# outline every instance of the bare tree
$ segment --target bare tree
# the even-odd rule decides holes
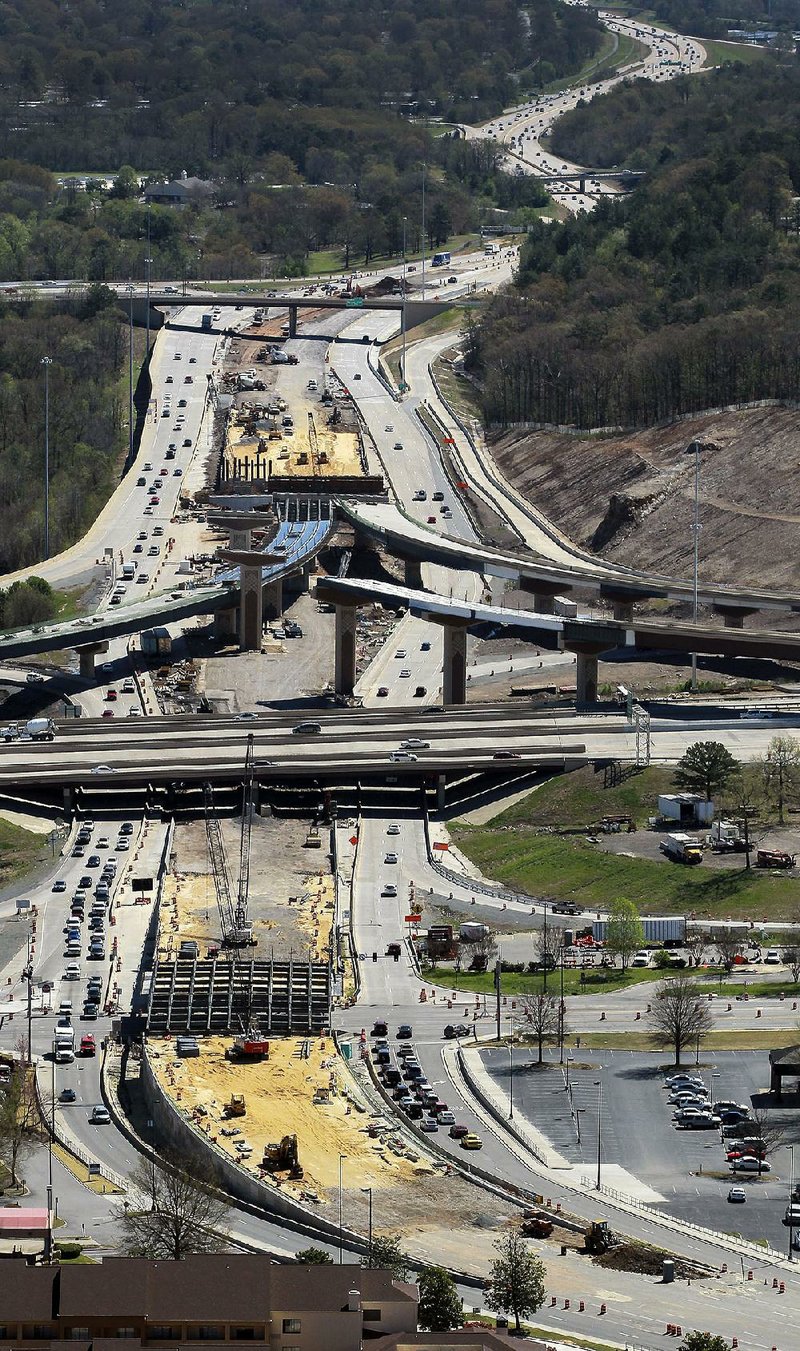
[[[795,940],[783,950],[783,961],[791,969],[793,983],[796,985],[800,979],[800,946]]]
[[[36,1098],[33,1071],[21,1061],[14,1066],[8,1083],[0,1089],[0,1156],[10,1170],[12,1187],[20,1184],[19,1167],[24,1157],[34,1148],[41,1133],[41,1118]]]
[[[710,936],[698,929],[687,930],[684,942],[684,946],[690,966],[698,967],[702,965],[707,956],[711,942]]]
[[[759,1164],[758,1175],[762,1173],[761,1163],[779,1148],[783,1143],[785,1136],[785,1128],[775,1117],[771,1116],[768,1108],[761,1105],[755,1105],[751,1108],[749,1123],[752,1128],[749,1134],[763,1142],[757,1154]]]
[[[464,955],[469,957],[469,968],[484,970],[496,959],[498,948],[496,938],[490,933],[476,940],[461,940],[460,948],[464,950]]]
[[[125,1203],[121,1216],[122,1248],[128,1255],[178,1260],[190,1253],[213,1253],[226,1249],[228,1236],[224,1228],[228,1207],[214,1190],[214,1176],[193,1162],[189,1172],[177,1158],[166,1158],[164,1168],[143,1160],[132,1174],[131,1181],[136,1192],[141,1194],[140,1204]]]
[[[744,945],[744,939],[741,931],[725,927],[713,930],[713,942],[719,953],[722,966],[726,973],[730,973],[735,963],[735,959],[741,952]]]
[[[791,736],[775,736],[770,742],[763,763],[765,784],[777,806],[779,823],[784,824],[784,809],[786,793],[796,786],[800,772],[800,741]]]
[[[552,970],[558,967],[563,939],[563,931],[558,925],[550,924],[535,930],[533,937],[533,949],[537,963]]]
[[[566,1035],[566,1026],[564,1022],[562,1031],[562,1014],[559,998],[544,992],[540,992],[526,997],[522,1000],[522,1011],[521,1018],[523,1034],[536,1041],[538,1052],[538,1063],[542,1064],[544,1043],[557,1040],[560,1035]]]
[[[681,1052],[689,1046],[697,1044],[712,1028],[713,1022],[707,999],[692,976],[682,973],[658,984],[647,1019],[653,1039],[658,1044],[667,1041],[673,1048],[676,1068],[681,1064]]]

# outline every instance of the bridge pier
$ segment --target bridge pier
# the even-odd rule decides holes
[[[261,559],[257,565],[242,564],[240,569],[241,581],[239,619],[239,642],[242,651],[261,651],[263,623],[263,590],[261,578]]]
[[[406,587],[417,590],[423,589],[422,570],[422,562],[419,558],[406,557],[404,560],[404,583]]]
[[[442,773],[437,776],[436,783],[436,799],[437,811],[444,811],[446,807],[446,789],[447,783],[446,774]]]
[[[601,654],[625,645],[626,633],[599,624],[594,626],[594,633],[587,633],[585,624],[580,621],[565,621],[563,628],[562,649],[576,654],[576,705],[590,705],[597,702],[598,688],[598,659]]]
[[[744,619],[757,612],[757,607],[751,607],[714,603],[713,612],[723,617],[723,627],[733,629],[744,629]]]
[[[335,665],[334,688],[337,695],[350,696],[353,692],[356,675],[356,632],[357,610],[356,606],[335,604]]]
[[[616,621],[630,624],[633,620],[634,601],[643,599],[642,592],[623,585],[617,585],[609,583],[601,583],[600,590],[600,597],[612,603],[612,617]]]
[[[283,613],[283,578],[278,578],[263,589],[263,608],[270,619],[279,619]]]
[[[213,628],[213,634],[215,638],[225,638],[234,637],[237,632],[237,611],[235,608],[217,610],[214,615]]]
[[[547,582],[536,578],[521,575],[519,585],[522,591],[533,596],[534,613],[546,615],[555,614],[555,598],[559,593],[570,590],[569,584]]]
[[[79,672],[82,679],[93,680],[95,675],[96,654],[108,652],[109,645],[108,641],[99,641],[95,643],[82,645],[76,648],[79,658]]]
[[[576,655],[576,704],[592,704],[597,702],[598,676],[598,655],[578,651]]]
[[[449,622],[443,623],[443,667],[442,696],[444,704],[465,704],[467,687],[466,671],[467,623]]]
[[[297,338],[297,325],[298,307],[295,305],[289,305],[289,338]]]

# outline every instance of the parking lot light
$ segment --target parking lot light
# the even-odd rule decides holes
[[[598,1097],[597,1122],[597,1158],[596,1189],[600,1191],[601,1185],[601,1169],[602,1147],[601,1143],[602,1137],[601,1133],[602,1113],[602,1080],[594,1081],[599,1090]]]

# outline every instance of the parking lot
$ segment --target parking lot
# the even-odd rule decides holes
[[[789,1193],[791,1169],[790,1146],[800,1143],[800,1098],[786,1093],[784,1106],[769,1113],[784,1129],[783,1142],[770,1153],[771,1172],[760,1179],[752,1175],[730,1175],[719,1130],[676,1130],[672,1123],[673,1106],[668,1104],[663,1078],[670,1072],[663,1054],[619,1051],[571,1051],[568,1064],[571,1095],[565,1088],[567,1061],[560,1067],[557,1051],[547,1053],[548,1069],[524,1068],[532,1063],[527,1052],[515,1049],[513,1093],[515,1117],[524,1117],[533,1123],[564,1158],[593,1177],[596,1171],[599,1083],[602,1078],[601,1150],[603,1163],[618,1165],[662,1197],[659,1207],[686,1220],[726,1232],[736,1232],[752,1240],[766,1239],[773,1247],[786,1248],[789,1233],[781,1224]],[[700,1074],[715,1099],[729,1099],[743,1104],[762,1103],[769,1083],[768,1053],[764,1050],[701,1054],[699,1070],[692,1055],[685,1057],[684,1070]],[[508,1095],[511,1062],[506,1048],[482,1052],[483,1062],[500,1089]],[[726,1198],[732,1181],[746,1188],[747,1203],[733,1206]],[[800,1176],[800,1151],[795,1169]]]

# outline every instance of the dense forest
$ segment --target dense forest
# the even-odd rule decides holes
[[[768,63],[732,67],[662,86],[643,82],[622,86],[590,109],[579,108],[560,122],[552,138],[559,153],[581,162],[644,167],[649,173],[644,183],[625,199],[605,199],[594,212],[559,224],[536,223],[525,242],[516,287],[496,301],[469,333],[467,363],[481,383],[487,420],[503,424],[525,421],[579,426],[644,426],[694,410],[769,397],[796,397],[800,382],[800,211],[800,69]]]
[[[800,26],[800,0],[740,0],[733,6],[726,0],[655,0],[652,9],[656,18],[674,27],[680,32],[708,38],[724,38],[730,29],[761,29],[789,33]]]
[[[50,553],[56,553],[77,539],[95,517],[115,485],[124,441],[123,420],[127,413],[127,398],[123,382],[128,348],[127,330],[111,293],[101,286],[74,300],[22,305],[0,300],[0,520],[0,571],[6,572],[42,558],[44,489],[44,373],[40,359],[49,354],[50,452]],[[30,616],[30,597],[0,598],[3,623],[13,624],[23,601]]]
[[[437,136],[429,118],[478,121],[518,98],[523,90],[577,70],[601,46],[602,32],[594,12],[554,0],[534,0],[522,11],[515,0],[404,0],[397,10],[371,0],[302,0],[290,6],[271,0],[75,0],[68,7],[49,0],[7,0],[0,4],[0,280],[76,277],[97,280],[144,278],[147,256],[154,276],[198,278],[260,275],[261,258],[273,273],[303,275],[314,251],[336,250],[346,266],[400,253],[404,216],[411,250],[421,247],[422,165],[427,165],[427,230],[429,247],[481,225],[493,211],[522,212],[545,201],[541,187],[501,172],[496,147],[455,145],[449,136]],[[140,202],[142,180],[161,181],[183,174],[208,182],[208,193],[195,193],[185,211],[153,207],[149,220]],[[88,192],[57,177],[70,172],[88,177]],[[95,175],[115,173],[111,192]]]

